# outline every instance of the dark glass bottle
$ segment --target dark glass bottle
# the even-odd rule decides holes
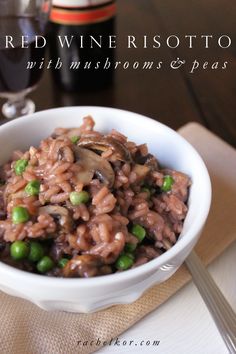
[[[54,80],[57,86],[66,91],[91,91],[109,86],[112,82],[113,78],[113,68],[115,44],[115,18],[116,6],[115,1],[103,0],[53,0],[53,6],[51,11],[49,32],[50,58],[52,61],[52,72]],[[58,63],[57,67],[54,63]]]

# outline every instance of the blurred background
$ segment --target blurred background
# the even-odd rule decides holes
[[[94,105],[115,107],[129,110],[149,116],[166,124],[175,129],[191,121],[199,122],[220,136],[232,145],[236,146],[236,29],[235,24],[236,2],[228,0],[200,0],[196,1],[188,0],[175,1],[171,0],[117,0],[116,30],[118,47],[116,51],[116,61],[127,62],[162,61],[164,66],[159,70],[145,70],[141,68],[135,70],[131,68],[126,69],[122,68],[115,69],[113,84],[99,90],[69,93],[59,89],[52,79],[51,70],[45,70],[43,77],[36,91],[31,94],[38,111],[54,107],[74,105]],[[171,35],[177,35],[180,40],[180,45],[173,50],[166,45],[166,38]],[[221,35],[228,35],[232,41],[231,47],[225,49],[220,48],[217,41]],[[138,48],[127,49],[127,35],[135,35]],[[171,69],[169,64],[177,58],[185,60],[185,64],[178,69]],[[197,36],[192,49],[188,48],[188,43],[184,39],[184,35],[192,34]],[[205,49],[205,42],[200,40],[200,36],[205,34],[214,36],[209,42],[209,49]],[[157,49],[152,47],[153,43],[152,37],[160,34],[161,47]],[[195,59],[200,65],[194,72],[190,73],[191,65]],[[143,35],[147,36],[147,48],[143,48]],[[226,69],[221,69],[224,62],[228,63]],[[214,65],[213,70],[211,66],[218,61],[218,68]],[[4,123],[3,117],[0,113],[0,122]],[[209,62],[204,70],[203,63]],[[4,100],[0,100],[1,105]]]

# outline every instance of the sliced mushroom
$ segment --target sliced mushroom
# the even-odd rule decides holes
[[[152,170],[157,170],[159,166],[158,167],[158,163],[157,159],[151,154],[147,154],[149,155],[146,155],[146,158],[145,165],[149,166]]]
[[[60,206],[54,205],[45,205],[47,206],[40,207],[39,210],[39,215],[50,214],[56,221],[57,219],[60,225],[65,231],[65,232],[69,232],[72,228],[73,224],[73,222],[68,210],[65,208]]]
[[[141,180],[143,180],[147,175],[150,171],[150,167],[149,167],[145,165],[135,164],[132,171],[136,173],[138,181]]]
[[[100,180],[110,188],[114,185],[115,176],[114,172],[110,163],[94,152],[90,150],[76,146],[75,145],[74,150],[76,159],[82,169],[77,173],[78,181],[84,184],[84,185],[88,185],[91,181],[94,175],[97,175]]]
[[[94,255],[81,255],[75,257],[69,261],[63,269],[61,274],[65,277],[90,277],[98,275],[100,269],[104,264],[101,257]]]
[[[111,149],[117,160],[125,161],[129,162],[133,161],[129,150],[121,143],[112,137],[106,136],[104,137],[85,137],[80,139],[78,143],[78,146],[87,148],[92,150],[103,151],[103,152],[109,150],[107,149]]]
[[[152,154],[148,153],[147,155],[143,156],[139,153],[141,152],[137,152],[135,156],[135,161],[140,164],[149,166],[152,170],[158,170],[158,162],[157,160]]]
[[[74,162],[74,158],[73,153],[70,147],[68,146],[65,146],[61,147],[58,151],[58,160],[61,160],[66,161],[70,163],[73,163]]]

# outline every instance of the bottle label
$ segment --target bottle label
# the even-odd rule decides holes
[[[65,8],[53,7],[51,11],[50,18],[51,22],[60,24],[69,25],[84,25],[96,23],[103,22],[115,16],[116,10],[116,4],[110,1],[105,3],[103,0],[103,5],[101,5],[102,0],[98,0],[100,1],[93,1],[94,5],[96,2],[96,6],[88,7],[88,5],[83,8],[78,8],[78,4],[75,9],[75,7],[70,7]],[[53,4],[55,7],[54,1]],[[77,2],[79,1],[74,1]]]
[[[57,6],[67,8],[82,8],[96,6],[110,2],[112,1],[110,0],[53,0],[52,3],[53,6]]]

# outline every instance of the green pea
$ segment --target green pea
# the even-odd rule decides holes
[[[163,185],[162,183],[161,189],[163,192],[167,192],[171,190],[172,188],[173,182],[174,184],[174,178],[173,180],[172,176],[168,175],[166,175],[163,180]]]
[[[89,201],[90,197],[89,193],[85,191],[77,192],[76,193],[75,191],[70,193],[70,200],[73,206],[74,205],[79,205],[83,203],[85,204],[86,203]]]
[[[126,270],[130,268],[133,264],[134,263],[132,258],[127,255],[124,254],[120,256],[117,260],[115,264],[116,268],[120,270]]]
[[[130,252],[132,252],[136,249],[137,245],[135,244],[130,243],[126,243],[125,247],[125,251],[129,253]]]
[[[73,144],[77,144],[77,143],[79,140],[80,139],[79,136],[74,136],[70,138],[70,139]]]
[[[129,252],[125,252],[124,255],[129,256],[127,257],[131,258],[134,262],[135,258],[134,254]]]
[[[21,206],[17,206],[13,208],[12,213],[12,220],[13,224],[18,224],[27,222],[29,219],[29,214],[27,209]]]
[[[141,192],[143,192],[147,193],[148,197],[148,200],[151,196],[151,192],[149,188],[145,187],[143,187],[142,189],[141,187]]]
[[[70,259],[64,258],[62,258],[58,261],[58,265],[60,268],[64,268],[65,267],[69,260]]]
[[[54,267],[54,263],[52,259],[48,256],[44,256],[37,264],[37,270],[41,273],[45,273],[49,271]]]
[[[138,237],[139,242],[142,242],[146,235],[146,230],[140,225],[136,224],[135,226],[134,224],[131,230],[131,232],[137,239]]]
[[[21,260],[27,258],[28,255],[30,250],[29,247],[29,246],[26,242],[19,240],[18,240],[11,244],[10,249],[10,253],[11,257],[15,260]]]
[[[25,188],[25,193],[26,191],[27,195],[32,196],[37,196],[39,194],[40,186],[40,182],[37,180],[33,180],[31,181],[27,184]]]
[[[37,262],[41,259],[43,258],[45,252],[43,247],[39,242],[33,241],[31,242],[30,243],[30,249],[29,253],[28,258],[31,262]]]
[[[18,174],[18,176],[22,175],[26,168],[28,164],[28,160],[24,159],[19,159],[21,160],[17,160],[15,163],[14,169],[17,176]]]

